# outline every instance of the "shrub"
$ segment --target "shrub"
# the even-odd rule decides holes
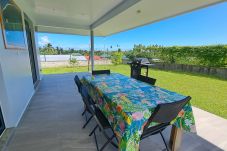
[[[69,61],[70,65],[73,67],[77,66],[79,62],[78,62],[76,58],[70,58]]]
[[[202,46],[178,46],[166,47],[155,45],[151,46],[135,45],[133,49],[132,50],[125,53],[125,54],[129,59],[133,59],[137,57],[150,58],[158,58],[162,60],[163,62],[174,63],[182,64],[199,65],[207,66],[212,67],[225,67],[227,63],[227,45],[222,45]]]
[[[120,51],[116,52],[113,52],[111,56],[111,60],[113,64],[117,65],[122,63],[123,53]]]

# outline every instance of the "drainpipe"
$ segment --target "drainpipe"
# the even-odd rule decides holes
[[[91,64],[91,68],[93,72],[94,68],[94,33],[92,29],[90,32],[90,39],[91,47],[90,54]]]

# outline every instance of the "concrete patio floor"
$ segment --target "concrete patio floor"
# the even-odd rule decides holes
[[[16,129],[5,150],[8,151],[95,151],[96,149],[94,138],[88,136],[89,133],[95,125],[94,120],[84,129],[81,128],[85,121],[85,118],[81,116],[83,105],[80,95],[77,91],[73,79],[75,74],[60,74],[58,75],[45,75],[32,99],[30,104],[19,125]],[[198,135],[190,133],[184,133],[181,149],[183,151],[212,151],[227,150],[227,120],[221,118],[196,108],[194,108],[194,112],[196,120]],[[159,151],[165,148],[159,135],[155,135],[141,142],[140,147],[142,151],[150,150],[155,151]],[[164,133],[167,140],[169,139],[170,131],[170,126]],[[99,142],[102,144],[104,140],[101,134],[98,134]],[[109,145],[106,151],[117,150],[110,145]]]

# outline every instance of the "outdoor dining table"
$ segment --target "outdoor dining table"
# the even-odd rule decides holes
[[[173,102],[181,100],[186,97],[186,96],[161,88],[157,86],[152,86],[148,84],[126,76],[116,73],[110,73],[112,74],[93,75],[89,74],[85,75],[81,78],[82,83],[86,86],[88,90],[90,95],[100,109],[108,120],[112,127],[119,141],[119,150],[124,151],[138,151],[139,149],[140,138],[143,131],[143,128],[157,105],[160,104]],[[189,101],[189,103],[185,105],[182,111],[180,112],[175,120],[171,122],[173,126],[171,134],[170,142],[173,150],[177,150],[179,146],[181,137],[182,130],[190,132],[195,132],[195,123],[191,105]],[[156,124],[158,123],[152,123],[152,126]]]

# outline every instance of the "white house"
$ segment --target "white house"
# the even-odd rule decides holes
[[[72,58],[76,59],[78,61],[86,61],[88,60],[84,57],[86,56],[79,55],[81,56],[69,55],[40,55],[40,61],[43,62],[59,61],[68,61]]]

